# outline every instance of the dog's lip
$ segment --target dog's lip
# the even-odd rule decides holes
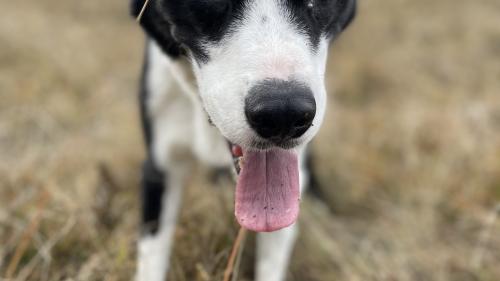
[[[274,142],[266,140],[258,139],[251,140],[249,145],[243,145],[236,143],[232,142],[228,139],[225,140],[230,144],[230,149],[233,155],[239,153],[233,153],[239,151],[233,151],[233,149],[242,150],[265,151],[278,148],[285,150],[290,150],[294,149],[299,146],[301,142],[297,139],[293,139],[280,142]]]
[[[231,152],[234,158],[235,157],[242,157],[243,155],[243,150],[241,146],[233,144],[230,143],[231,148]]]
[[[234,145],[241,149],[256,150],[269,150],[275,148],[279,148],[284,150],[288,150],[293,149],[297,147],[301,144],[300,138],[298,139],[274,140],[268,140],[264,139],[259,136],[257,136],[250,140],[250,145],[245,146],[231,141],[230,139],[226,138],[227,143],[230,145],[230,149],[234,157],[234,154],[232,150]],[[209,115],[208,117],[208,121],[211,126],[217,127],[213,122]]]

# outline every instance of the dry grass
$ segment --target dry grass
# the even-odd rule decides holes
[[[317,172],[325,203],[309,197],[305,200],[301,215],[302,230],[288,280],[500,280],[500,223],[494,220],[495,207],[500,201],[500,14],[500,4],[495,0],[473,1],[460,0],[422,1],[397,0],[377,1],[364,0],[356,23],[335,46],[331,55],[329,88],[333,90],[326,124],[314,144]],[[8,268],[33,221],[40,220],[13,273],[15,280],[130,280],[134,273],[138,215],[138,168],[143,154],[136,108],[136,87],[142,52],[142,35],[127,13],[125,0],[93,1],[4,1],[0,14],[0,256],[0,278],[6,278]],[[206,168],[197,167],[187,191],[176,238],[170,280],[221,280],[237,229],[232,214],[232,182],[223,182],[215,187],[208,183]],[[248,239],[240,270],[241,280],[252,280],[253,239]],[[47,206],[39,209],[41,194],[49,193]]]

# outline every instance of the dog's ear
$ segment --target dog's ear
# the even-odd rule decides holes
[[[166,54],[174,58],[185,55],[185,51],[181,46],[174,38],[171,33],[172,31],[172,24],[167,20],[167,16],[159,7],[156,1],[150,0],[140,20],[140,24],[151,39],[152,39],[161,47]],[[134,19],[138,17],[146,2],[146,0],[131,0],[130,5],[130,12]]]
[[[347,0],[345,5],[339,17],[339,21],[338,21],[340,29],[342,30],[348,27],[351,22],[352,22],[356,15],[357,7],[357,0]]]
[[[332,39],[340,35],[341,32],[348,27],[355,17],[357,8],[357,0],[338,0],[333,2],[332,0],[333,6],[329,7],[329,11],[333,10],[333,15],[331,18],[331,20],[325,28],[327,36]],[[329,13],[324,11],[322,12]]]

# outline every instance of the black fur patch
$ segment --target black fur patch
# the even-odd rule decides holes
[[[287,6],[291,11],[295,21],[299,28],[300,29],[306,31],[310,39],[312,46],[316,49],[319,43],[321,36],[325,35],[330,38],[336,37],[342,30],[346,28],[355,14],[356,6],[356,0],[315,0],[311,1],[307,0],[285,0]]]
[[[235,20],[240,17],[244,4],[245,0],[151,0],[141,21],[141,24],[149,35],[158,42],[165,52],[174,57],[186,54],[187,49],[193,54],[194,58],[200,62],[204,62],[208,61],[208,56],[205,50],[201,46],[201,41],[219,41],[224,35],[228,34],[231,23]],[[137,16],[145,0],[132,0],[132,15]]]
[[[180,43],[175,40],[171,34],[172,25],[167,20],[161,11],[158,9],[155,3],[159,0],[150,0],[149,5],[147,6],[140,23],[143,28],[150,37],[154,39],[166,54],[173,58],[176,58],[186,54],[186,50],[182,47]],[[145,3],[145,0],[132,0],[130,8],[133,17],[137,17]]]
[[[146,147],[149,148],[151,145],[152,138],[152,134],[151,121],[148,115],[147,102],[149,94],[146,88],[147,70],[149,65],[148,52],[149,48],[146,46],[144,53],[143,65],[142,70],[140,85],[139,94],[140,118],[142,126],[144,139]],[[147,45],[149,41],[146,41]]]
[[[156,234],[160,227],[160,219],[162,208],[162,201],[166,186],[165,185],[167,178],[167,176],[156,168],[150,159],[145,161],[143,168],[143,176],[142,180],[143,202],[142,216],[143,230],[143,234]]]
[[[154,164],[152,160],[151,149],[153,134],[151,120],[148,114],[147,101],[149,93],[146,88],[146,76],[149,63],[148,58],[148,48],[146,48],[141,80],[141,87],[139,97],[140,110],[143,132],[147,154],[147,160],[143,163],[141,184],[142,192],[142,224],[143,234],[156,234],[160,227],[160,220],[163,196],[166,186],[165,186],[167,177],[164,172],[160,171]]]

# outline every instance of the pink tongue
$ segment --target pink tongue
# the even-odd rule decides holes
[[[269,232],[278,230],[288,226],[294,223],[298,217],[300,196],[299,186],[298,165],[297,157],[295,153],[288,151],[278,149],[266,151],[244,151],[244,159],[236,190],[235,213],[237,219],[241,226],[253,231],[262,232]]]

